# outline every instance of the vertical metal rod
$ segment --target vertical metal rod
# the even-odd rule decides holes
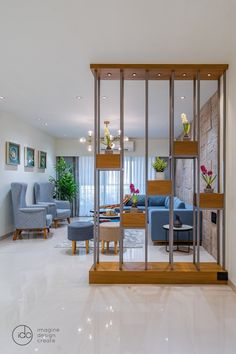
[[[224,208],[222,214],[222,265],[225,270],[226,262],[226,241],[225,237],[226,233],[225,227],[226,229],[226,194],[227,190],[226,183],[226,131],[227,127],[226,114],[227,114],[226,107],[226,72],[224,72],[223,77],[223,182],[224,202]]]
[[[145,268],[147,271],[148,265],[148,224],[147,220],[148,208],[148,127],[149,101],[148,93],[149,87],[149,83],[148,81],[149,77],[149,73],[150,72],[146,71],[145,84],[145,184],[146,188],[145,197],[145,214],[146,218],[145,231]]]
[[[99,253],[100,241],[100,229],[99,220],[100,200],[100,175],[101,171],[97,171],[97,201],[96,199],[97,205],[97,214],[98,212],[97,221],[97,263],[99,263],[100,251]],[[97,84],[98,88],[97,86],[97,153],[100,153],[100,107],[101,103],[100,90],[100,83],[101,85],[100,77],[98,77]]]
[[[196,213],[195,203],[196,183],[196,159],[193,159],[193,262],[195,265],[196,259]],[[195,142],[196,138],[196,80],[194,77],[193,84],[193,139]]]
[[[119,269],[122,270],[123,260],[123,241],[124,237],[123,220],[123,206],[124,186],[124,182],[123,184],[124,178],[124,77],[123,70],[120,70],[120,132],[121,130],[120,139],[120,149],[121,147],[120,154],[120,231],[121,235],[120,239],[119,260]]]
[[[197,266],[199,270],[200,264],[200,73],[201,72],[197,71],[197,127],[198,147],[197,167],[197,217]]]
[[[217,131],[217,190],[219,194],[221,191],[221,170],[220,166],[221,160],[221,117],[220,106],[221,84],[220,77],[218,80],[218,86],[217,90],[218,96],[218,105],[219,113],[218,111]],[[217,263],[220,264],[221,256],[221,249],[220,238],[221,232],[220,227],[221,223],[220,216],[220,212],[221,211],[217,210]]]
[[[98,99],[97,101],[98,87],[97,88],[98,77],[97,70],[95,70],[94,77],[94,269],[96,269],[97,263],[97,258],[96,254],[97,250],[97,209],[96,211],[97,205],[97,174],[96,163],[97,147],[97,143],[96,139],[97,135],[97,108]]]
[[[172,70],[170,82],[169,100],[170,106],[169,126],[170,132],[169,130],[170,156],[170,177],[172,184],[172,189],[170,197],[169,210],[169,262],[173,267],[173,248],[174,240],[173,221],[174,217],[173,204],[174,194],[173,196],[174,191],[174,187],[175,183],[174,178],[174,155],[173,157],[174,149],[174,96],[174,86],[175,72],[173,71]]]

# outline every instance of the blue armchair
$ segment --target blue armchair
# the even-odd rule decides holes
[[[15,231],[13,236],[13,240],[16,240],[21,234],[22,230],[39,231],[43,231],[44,239],[48,238],[47,237],[47,233],[52,223],[52,216],[47,214],[47,207],[45,206],[32,205],[28,206],[26,204],[26,197],[27,183],[11,183],[11,192],[12,198],[14,219],[15,227]]]
[[[53,217],[55,229],[57,227],[58,223],[59,220],[63,220],[67,219],[68,223],[70,223],[71,210],[70,203],[71,202],[67,201],[57,200],[53,198],[54,191],[54,187],[52,183],[47,182],[45,183],[35,183],[34,187],[35,199],[36,204],[41,205],[47,205]]]

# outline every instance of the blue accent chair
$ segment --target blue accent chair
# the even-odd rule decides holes
[[[26,204],[26,199],[27,183],[11,183],[11,191],[13,207],[14,221],[15,227],[15,231],[13,235],[13,241],[20,237],[22,231],[27,230],[34,231],[42,231],[45,239],[47,238],[47,233],[52,223],[52,216],[49,214],[47,214],[47,206],[29,205]]]
[[[41,205],[47,205],[50,211],[50,214],[52,214],[55,228],[58,226],[58,221],[67,219],[68,223],[70,224],[71,209],[70,202],[68,201],[57,200],[53,198],[54,192],[54,186],[53,184],[48,182],[43,182],[45,183],[35,183],[34,188],[35,200],[36,204]]]

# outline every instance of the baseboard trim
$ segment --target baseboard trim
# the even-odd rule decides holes
[[[230,280],[228,280],[228,284],[235,293],[236,293],[236,285]]]
[[[0,241],[1,241],[5,239],[12,237],[13,233],[14,232],[9,232],[11,233],[8,233],[4,235],[0,236]]]

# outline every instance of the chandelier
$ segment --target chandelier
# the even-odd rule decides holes
[[[104,136],[100,138],[100,143],[104,145],[107,152],[108,151],[112,151],[116,146],[115,142],[120,142],[120,138],[121,132],[122,131],[118,130],[117,135],[113,136],[110,132],[109,127],[110,121],[104,121]],[[94,140],[93,135],[93,131],[89,129],[87,137],[82,137],[79,139],[80,143],[85,144],[87,144],[87,148],[90,152],[92,151],[93,141]],[[130,141],[128,136],[124,136],[124,142]],[[120,145],[119,143],[118,146],[118,150],[121,150]]]

